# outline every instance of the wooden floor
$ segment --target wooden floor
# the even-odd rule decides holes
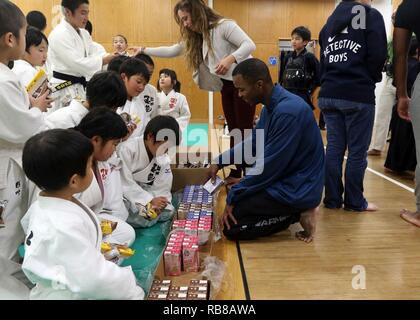
[[[370,158],[365,180],[365,194],[367,199],[380,207],[380,211],[375,213],[351,213],[340,210],[329,210],[322,207],[318,218],[318,230],[315,242],[308,245],[295,240],[294,233],[301,228],[299,224],[292,226],[289,230],[270,237],[251,242],[240,242],[238,251],[237,243],[221,240],[216,244],[214,254],[227,263],[227,272],[223,289],[217,298],[222,299],[274,299],[278,300],[315,299],[420,299],[420,229],[406,223],[398,216],[401,208],[415,209],[414,195],[407,189],[414,188],[414,181],[408,177],[400,177],[388,174],[384,171],[383,164],[385,160],[384,156]],[[219,213],[223,210],[226,195],[223,191],[219,200]],[[243,259],[243,273],[240,266],[239,251]],[[380,175],[386,176],[396,182],[388,181]],[[225,140],[220,147],[225,149],[227,144]],[[395,183],[407,185],[405,189]],[[357,289],[365,284],[365,289]]]

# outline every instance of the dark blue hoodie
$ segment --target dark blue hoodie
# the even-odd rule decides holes
[[[320,97],[344,100],[375,105],[375,85],[382,80],[382,72],[387,56],[387,41],[385,25],[382,15],[375,9],[361,4],[355,1],[343,1],[337,7],[321,31],[319,35],[321,51],[321,86]],[[366,28],[361,27],[359,16],[364,9],[366,13]]]

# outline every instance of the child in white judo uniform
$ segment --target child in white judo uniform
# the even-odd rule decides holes
[[[184,137],[187,128],[191,117],[191,113],[189,107],[186,97],[180,93],[181,85],[177,78],[175,71],[168,69],[162,69],[159,73],[158,89],[159,93],[158,97],[160,102],[159,113],[161,115],[168,115],[174,117],[177,121],[179,125],[182,135],[180,136]]]
[[[103,107],[99,107],[91,110],[82,120],[75,129],[91,140],[94,146],[93,163],[93,170],[95,178],[92,182],[91,186],[84,192],[76,197],[87,205],[98,215],[99,219],[113,221],[118,223],[116,228],[108,238],[107,241],[112,243],[125,244],[130,246],[135,240],[135,233],[133,228],[124,221],[128,218],[128,212],[123,201],[123,193],[119,169],[119,159],[115,157],[114,161],[109,161],[114,154],[118,145],[128,134],[128,130],[125,123],[119,115],[107,108]]]
[[[87,206],[75,198],[74,195],[83,192],[90,186],[93,179],[92,160],[93,146],[90,140],[74,130],[55,129],[46,131],[31,138],[25,145],[23,156],[23,167],[26,175],[43,190],[39,198],[28,210],[29,222],[26,232],[24,262],[22,267],[26,275],[35,285],[30,294],[30,299],[144,299],[144,291],[137,284],[131,267],[122,268],[107,260],[101,253],[102,236],[100,223],[94,212]]]
[[[123,143],[118,150],[118,154],[122,162],[122,181],[124,197],[126,199],[130,214],[128,222],[136,227],[151,227],[159,221],[166,221],[172,218],[174,209],[171,203],[172,197],[171,192],[173,177],[170,166],[171,161],[167,151],[180,144],[179,143],[179,126],[175,119],[169,116],[157,116],[150,121],[146,127],[143,137],[134,138]],[[153,214],[157,212],[158,218]]]
[[[95,46],[89,33],[84,29],[87,23],[89,16],[89,0],[62,0],[64,18],[53,30],[48,37],[50,46],[49,50],[48,65],[53,70],[53,75],[50,81],[53,86],[61,85],[65,87],[57,93],[57,99],[54,104],[54,109],[56,110],[64,106],[68,106],[72,99],[76,98],[80,100],[84,100],[86,83],[96,72],[101,71],[103,66],[108,64],[116,56],[112,54],[104,56]]]
[[[137,126],[130,138],[141,137],[143,134],[146,126],[150,119],[157,115],[159,102],[158,103],[157,92],[153,91],[148,84],[150,80],[150,73],[145,63],[135,58],[130,58],[122,63],[119,71],[127,89],[128,99],[124,107],[119,108],[117,112],[120,114],[126,113],[130,116],[134,124]]]
[[[10,1],[0,0],[0,133],[0,199],[2,226],[0,230],[0,256],[11,263],[19,261],[18,248],[25,237],[19,221],[27,210],[27,186],[26,179],[21,167],[21,161],[23,145],[30,137],[42,130],[44,123],[44,113],[51,102],[48,98],[49,92],[45,92],[37,99],[30,98],[16,75],[8,67],[9,62],[20,59],[25,51],[25,37],[27,26],[25,17],[19,8]],[[1,269],[0,272],[2,276],[5,269]]]
[[[14,62],[14,66],[12,70],[18,77],[24,87],[28,86],[38,73],[39,69],[45,65],[47,59],[48,49],[48,42],[47,38],[41,31],[36,28],[32,27],[28,27],[26,34],[26,48],[22,59]]]
[[[129,55],[127,51],[128,47],[128,41],[126,37],[120,34],[113,37],[113,47],[115,51],[118,55],[126,56],[130,56]]]

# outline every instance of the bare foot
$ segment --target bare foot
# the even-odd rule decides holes
[[[400,214],[401,218],[410,223],[420,228],[420,213],[418,212],[412,212],[406,209],[403,209]]]
[[[369,155],[367,156],[380,156],[382,152],[380,150],[372,149],[370,150],[369,150],[367,154]]]
[[[367,212],[375,212],[379,210],[379,207],[376,205],[372,203],[368,203],[368,207],[364,210]]]
[[[316,230],[316,214],[318,213],[319,209],[320,208],[316,208],[305,212],[301,214],[300,224],[304,230],[296,233],[296,237],[300,240],[307,243],[311,243],[314,239],[315,234]]]

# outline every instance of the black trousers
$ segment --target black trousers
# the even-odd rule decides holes
[[[269,195],[266,191],[262,191],[241,201],[234,207],[233,214],[239,224],[235,225],[229,221],[232,228],[228,231],[226,225],[223,232],[226,237],[231,240],[249,240],[272,235],[281,231],[285,230],[292,224],[299,222],[301,213],[305,212],[305,209],[294,208],[279,202]]]

